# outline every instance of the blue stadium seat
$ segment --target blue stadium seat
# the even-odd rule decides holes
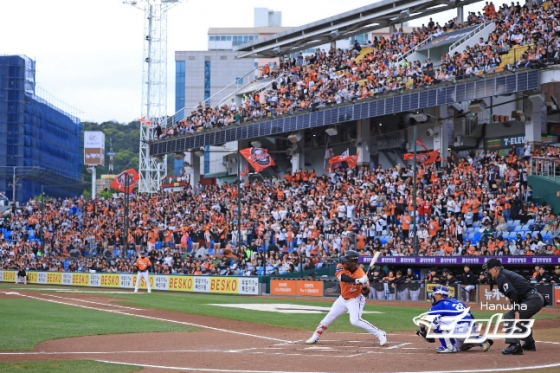
[[[514,225],[519,226],[517,225],[521,225],[521,224],[520,220],[515,220],[514,223]]]
[[[522,227],[520,225],[516,225],[514,229],[514,232],[518,232],[522,230]]]
[[[157,241],[155,245],[156,250],[161,251],[162,247],[162,243],[161,241]]]
[[[508,238],[510,234],[510,232],[503,232],[502,237],[503,238]]]

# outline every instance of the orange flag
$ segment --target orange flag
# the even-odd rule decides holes
[[[115,189],[121,192],[125,192],[126,179],[126,175],[129,175],[128,186],[126,193],[129,194],[134,188],[139,179],[138,173],[133,169],[129,169],[120,173],[110,184],[111,188]]]
[[[275,164],[273,159],[266,149],[262,148],[256,148],[253,147],[240,150],[240,153],[255,170],[259,172],[271,166],[274,166]]]

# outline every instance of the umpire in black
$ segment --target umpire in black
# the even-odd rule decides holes
[[[499,291],[509,299],[513,305],[513,309],[506,313],[504,319],[529,319],[537,313],[544,307],[545,303],[543,296],[531,285],[529,281],[520,275],[511,271],[504,269],[500,260],[496,259],[489,259],[482,267],[491,279],[491,284],[494,283],[498,286]],[[505,355],[523,355],[523,350],[532,351],[536,351],[535,342],[531,333],[525,340],[522,346],[519,339],[509,338],[504,341],[510,345],[506,349],[501,352]]]

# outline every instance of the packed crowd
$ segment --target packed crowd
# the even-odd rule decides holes
[[[476,152],[466,158],[456,160],[451,154],[445,161],[439,157],[434,164],[417,168],[417,225],[414,224],[412,166],[398,166],[391,169],[359,167],[353,169],[339,168],[319,177],[313,170],[302,170],[281,179],[247,180],[241,184],[241,227],[237,225],[237,188],[235,184],[187,187],[184,191],[150,196],[136,195],[131,196],[127,248],[123,249],[123,198],[87,200],[81,198],[40,202],[32,200],[9,220],[0,220],[0,269],[24,266],[30,269],[61,270],[70,263],[66,270],[87,271],[132,271],[135,257],[140,250],[147,250],[156,273],[212,274],[216,273],[254,275],[264,270],[269,274],[321,268],[350,247],[365,256],[380,250],[383,255],[414,256],[414,239],[416,226],[418,255],[428,256],[473,255],[560,255],[560,217],[544,204],[533,203],[531,187],[527,185],[532,152],[529,144],[521,148],[512,147],[507,155],[501,156],[496,152]],[[543,148],[532,155],[556,154],[553,148]],[[514,230],[515,226],[527,226],[527,231]]]
[[[449,21],[442,26],[433,20],[408,34],[399,29],[388,37],[376,36],[368,45],[368,53],[360,55],[361,47],[358,43],[350,50],[337,49],[321,50],[310,56],[300,55],[272,67],[264,66],[262,78],[272,79],[269,89],[244,96],[240,106],[233,98],[231,103],[212,108],[208,102],[202,103],[185,119],[165,128],[156,128],[158,139],[176,136],[253,121],[263,118],[291,114],[298,111],[337,104],[351,100],[360,100],[384,93],[454,81],[496,71],[503,68],[501,56],[516,46],[529,46],[510,68],[530,67],[559,62],[560,30],[560,0],[546,1],[541,7],[534,3],[522,6],[518,3],[503,4],[497,11],[492,3],[486,3],[483,12],[470,12],[464,25]],[[431,36],[436,36],[449,31],[480,24],[493,21],[496,27],[486,40],[481,38],[478,43],[468,47],[461,53],[445,54],[438,65],[429,60],[409,62],[406,58],[407,53]]]

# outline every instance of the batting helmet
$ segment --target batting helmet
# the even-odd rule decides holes
[[[355,261],[357,262],[359,257],[359,253],[353,250],[349,250],[347,251],[346,251],[345,255],[341,256],[340,259],[341,263],[343,263],[351,261]]]

